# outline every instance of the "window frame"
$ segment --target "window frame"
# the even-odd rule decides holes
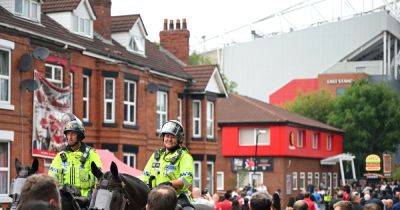
[[[325,174],[327,174],[327,184],[326,188],[332,190],[332,174],[333,173],[329,172]]]
[[[131,167],[136,168],[137,156],[137,154],[135,153],[124,152],[123,155],[123,161],[126,165],[127,165]],[[133,166],[130,166],[130,157],[133,157]],[[125,163],[125,159],[124,158],[127,157],[127,162]]]
[[[201,137],[201,105],[201,101],[199,100],[193,100],[192,105],[192,120],[193,124],[192,129],[192,136],[195,137]],[[200,117],[195,117],[195,113],[194,115],[195,109],[195,104],[198,103],[198,116]],[[196,132],[196,122],[198,122],[198,133],[194,133]]]
[[[310,182],[310,184],[314,185],[314,180],[313,173],[311,172],[307,172],[307,186]]]
[[[301,190],[305,190],[306,188],[307,187],[305,182],[306,178],[305,172],[300,172],[299,175],[299,180],[300,184],[299,189]]]
[[[324,187],[325,189],[327,186],[327,174],[328,173],[324,172],[322,173],[321,174],[321,181],[323,181]]]
[[[206,162],[207,170],[206,185],[207,187],[209,183],[210,180],[211,184],[211,186],[212,187],[208,188],[208,192],[211,194],[212,194],[215,192],[213,191],[214,187],[214,172],[215,168],[214,165],[215,165],[213,161],[208,161]],[[208,166],[211,165],[212,169],[211,167],[212,171],[211,172],[212,176],[211,179],[208,175]]]
[[[334,138],[332,134],[328,134],[327,137],[327,149],[326,147],[327,151],[332,151],[333,138]]]
[[[6,51],[4,52],[8,53],[8,76],[2,75],[0,73],[0,79],[3,79],[8,81],[8,92],[6,93],[7,95],[7,101],[4,100],[4,101],[0,99],[0,109],[6,108],[6,106],[10,106],[11,104],[11,82],[12,75],[11,77],[12,72],[11,67],[11,58],[12,54],[11,53],[11,49],[5,48],[0,46],[0,51]],[[13,106],[12,109],[13,111]],[[1,42],[1,38],[0,40]]]
[[[127,99],[128,101],[125,100],[125,98],[124,99],[123,105],[125,106],[126,104],[127,108],[127,122],[125,119],[125,110],[124,112],[124,122],[122,122],[126,125],[136,125],[137,111],[137,82],[132,80],[124,80],[124,97],[125,97],[125,94],[127,94]],[[132,83],[134,86],[134,95],[133,102],[129,101],[130,97],[131,90],[130,89]],[[135,119],[130,119],[131,115],[131,106],[133,106],[133,118]],[[126,93],[125,86],[127,82],[128,86],[128,92]],[[125,109],[125,107],[123,108]]]
[[[84,18],[76,15],[77,14],[73,14],[71,24],[72,24],[71,29],[72,32],[79,35],[91,38],[93,35],[93,30],[92,28],[93,24],[93,20]],[[88,26],[88,31],[86,31],[86,26]]]
[[[104,116],[103,122],[106,123],[115,123],[115,86],[115,78],[109,77],[104,77],[104,91],[103,98],[104,102],[103,107],[104,105],[104,109],[103,118]],[[107,99],[106,96],[106,83],[108,80],[112,81],[113,95],[112,93],[113,98],[111,99]],[[107,103],[111,103],[111,119],[107,119]]]
[[[45,72],[46,70],[47,72],[46,67],[50,67],[51,69],[51,78],[47,78],[45,73],[45,78],[54,85],[58,87],[64,88],[63,87],[64,73],[64,69],[63,66],[59,65],[57,65],[49,63],[45,63]],[[60,69],[61,71],[61,75],[60,73],[61,78],[60,80],[56,79],[55,78],[55,69]],[[60,84],[60,86],[55,85],[57,84]]]
[[[314,184],[316,188],[320,188],[320,173],[318,172],[316,172],[314,173]],[[315,181],[315,180],[319,180],[317,181]]]
[[[216,181],[217,183],[217,191],[223,191],[224,189],[224,172],[222,171],[217,171],[216,173],[217,177]],[[222,177],[221,179],[221,183],[218,182],[219,179],[217,178],[220,177],[221,176]]]
[[[167,121],[168,121],[168,93],[165,91],[157,91],[156,106],[156,116],[160,115],[159,116],[160,121],[157,122],[157,128],[156,130],[158,133],[161,132],[162,125]],[[160,97],[165,95],[165,111],[159,110],[158,109],[158,102],[160,101]],[[162,116],[166,115],[165,116],[166,121],[164,122],[162,122]],[[157,118],[156,119],[157,121]]]
[[[11,181],[10,177],[11,173],[10,167],[10,157],[11,159],[10,152],[10,144],[11,142],[7,140],[5,141],[1,139],[0,140],[0,144],[5,144],[7,148],[7,167],[0,167],[0,172],[7,172],[7,186],[6,193],[4,194],[0,194],[0,201],[7,199],[10,193],[10,187]]]
[[[298,172],[292,172],[292,190],[298,190]]]
[[[333,173],[332,176],[332,183],[333,189],[336,189],[338,186],[338,173]]]
[[[320,134],[318,132],[314,132],[312,136],[312,149],[317,149],[319,148],[319,144]]]
[[[297,135],[297,139],[296,143],[298,148],[303,148],[304,146],[304,140],[305,134],[305,130],[298,130]]]
[[[201,170],[202,165],[202,161],[193,161],[193,168],[194,166],[193,170],[194,174],[193,172],[193,179],[192,183],[193,187],[197,187],[201,189],[203,188],[201,188],[202,182],[201,184],[202,180],[201,182],[202,174],[202,168]],[[198,174],[200,176],[196,177],[196,166],[194,165],[198,165],[199,172],[198,173]],[[195,181],[198,181],[199,185],[200,186],[195,186]]]
[[[214,116],[215,106],[214,102],[210,101],[207,101],[207,133],[207,138],[212,139],[214,138]],[[211,124],[211,134],[209,134],[209,124]],[[211,110],[211,113],[208,112]]]
[[[21,12],[17,11],[16,10],[16,6],[17,0],[14,0],[12,4],[14,14],[23,18],[26,19],[37,22],[39,22],[41,17],[40,12],[41,14],[41,6],[39,2],[34,0],[21,0]],[[36,16],[34,19],[32,16],[32,5],[35,4],[36,6]],[[26,3],[28,3],[28,7],[25,6]],[[27,10],[29,11],[26,11]]]
[[[82,98],[83,96],[83,101],[84,102],[86,102],[86,105],[83,104],[83,109],[84,111],[86,108],[86,117],[84,114],[85,112],[83,111],[83,118],[83,122],[89,122],[90,120],[90,106],[89,102],[90,98],[90,77],[87,75],[83,75],[83,86],[85,86],[85,78],[86,80],[86,93],[84,92],[84,88],[83,91],[83,93]],[[85,93],[86,94],[86,97],[85,97]]]

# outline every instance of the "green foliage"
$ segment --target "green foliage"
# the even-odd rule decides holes
[[[189,65],[204,65],[211,64],[211,63],[210,59],[200,54],[198,54],[195,52],[193,52],[189,57]]]
[[[373,153],[380,154],[386,151],[395,151],[395,145],[399,143],[398,138],[400,135],[400,103],[399,96],[389,87],[385,83],[379,84],[373,84],[365,80],[361,80],[352,84],[350,88],[346,90],[345,94],[337,98],[333,110],[328,117],[328,123],[345,131],[344,150],[356,154],[356,161],[359,163],[358,168],[363,168],[364,162],[366,155]]]
[[[234,93],[238,94],[237,93],[236,89],[238,85],[237,83],[233,81],[229,81],[225,74],[221,73],[222,78],[227,90],[228,94],[230,93]]]
[[[333,106],[335,99],[330,93],[324,90],[305,95],[301,94],[293,101],[286,104],[284,106],[287,110],[298,113],[306,117],[308,117],[324,123],[327,123],[329,113],[333,110]]]

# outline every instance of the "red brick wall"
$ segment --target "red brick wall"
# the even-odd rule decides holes
[[[91,1],[93,4],[93,9],[95,13],[96,17],[96,19],[93,24],[94,28],[94,30],[106,39],[111,40],[111,0],[94,0],[96,1]]]
[[[343,88],[348,89],[346,88],[350,87],[352,81],[354,81],[362,79],[368,79],[368,75],[364,73],[353,73],[351,74],[320,74],[317,79],[319,84],[320,89],[324,89],[328,91],[334,95],[336,95],[336,90],[339,88]]]
[[[164,30],[160,32],[159,37],[160,35],[160,45],[178,58],[185,63],[188,63],[189,59],[189,44],[190,32],[186,28],[182,29],[176,29],[169,27],[168,29],[164,28]]]

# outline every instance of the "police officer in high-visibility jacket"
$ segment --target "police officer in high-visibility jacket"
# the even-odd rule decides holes
[[[178,203],[182,206],[184,210],[194,209],[190,202],[191,196],[189,188],[191,187],[192,183],[194,170],[193,167],[193,159],[188,150],[181,145],[183,141],[184,133],[182,124],[176,120],[171,120],[164,123],[161,130],[161,135],[163,139],[163,147],[154,152],[145,166],[141,180],[148,184],[150,188],[160,185],[168,185],[173,187],[177,191],[178,199]]]
[[[98,167],[102,166],[101,160],[95,150],[81,141],[85,138],[85,131],[81,121],[77,119],[67,122],[67,123],[64,129],[64,133],[66,137],[68,145],[67,145],[65,150],[58,153],[53,160],[49,169],[48,174],[57,179],[61,186],[68,185],[75,187],[80,193],[83,198],[89,196],[89,192],[96,185],[96,179],[91,170],[91,162],[94,162]]]

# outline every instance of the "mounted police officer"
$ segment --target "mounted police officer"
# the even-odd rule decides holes
[[[59,152],[55,157],[52,162],[48,172],[49,175],[57,179],[61,186],[73,186],[79,191],[77,196],[82,196],[77,200],[82,206],[88,205],[88,199],[83,199],[88,197],[91,190],[95,185],[96,181],[95,177],[91,171],[91,162],[94,162],[98,167],[102,166],[101,160],[95,150],[81,141],[85,138],[85,130],[81,121],[77,118],[67,122],[64,129],[64,133],[67,141],[67,145],[64,151]]]
[[[148,183],[150,188],[160,185],[168,185],[173,187],[177,191],[178,199],[178,203],[182,206],[184,210],[194,209],[190,202],[191,196],[189,188],[192,186],[193,174],[193,159],[188,150],[181,145],[183,141],[184,133],[182,124],[176,120],[171,120],[164,123],[161,130],[161,135],[163,139],[163,147],[155,151],[147,163],[143,172],[142,180],[146,183]]]

